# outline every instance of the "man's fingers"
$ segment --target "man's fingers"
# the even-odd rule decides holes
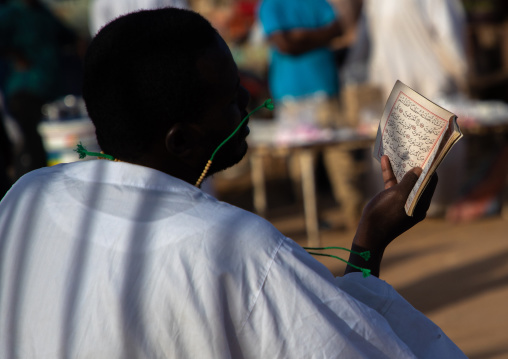
[[[384,184],[384,188],[387,189],[397,184],[397,180],[393,172],[388,156],[385,155],[381,157],[381,161],[382,175]]]

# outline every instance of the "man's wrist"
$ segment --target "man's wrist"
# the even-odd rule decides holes
[[[379,275],[382,258],[384,253],[384,249],[373,249],[364,247],[357,244],[353,242],[351,247],[351,251],[349,258],[349,264],[346,269],[345,273],[357,272],[361,270],[361,268],[370,270],[372,275],[378,277]],[[367,260],[362,254],[367,251],[370,251],[370,256]]]
[[[384,244],[391,241],[385,241],[385,236],[382,229],[378,226],[366,225],[364,223],[360,222],[354,237],[352,245],[368,250],[382,253],[385,249],[388,244]]]

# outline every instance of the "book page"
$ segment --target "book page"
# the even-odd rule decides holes
[[[392,167],[398,181],[413,167],[419,167],[423,169],[432,162],[431,155],[440,144],[441,140],[449,125],[449,117],[443,117],[448,112],[442,109],[438,111],[430,106],[439,107],[407,87],[397,89],[397,84],[389,99],[380,123],[374,156],[379,160],[385,154],[389,156]]]
[[[418,190],[425,180],[426,175],[430,168],[434,159],[438,154],[440,145],[450,124],[450,118],[455,115],[438,106],[414,91],[398,80],[388,100],[379,127],[373,156],[379,160],[384,155],[388,155],[395,175],[399,182],[410,169],[421,166],[423,172],[408,199],[406,209],[410,208],[413,201],[418,199]]]

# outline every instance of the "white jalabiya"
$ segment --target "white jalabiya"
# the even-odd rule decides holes
[[[388,284],[374,277],[364,279],[359,273],[336,278],[321,264],[262,218],[217,200],[191,185],[156,170],[126,163],[96,160],[60,165],[31,172],[18,181],[0,204],[0,358],[7,358],[277,358],[463,358],[463,354],[436,326],[399,296]]]
[[[365,57],[365,51],[368,46],[368,78],[369,82],[380,87],[386,99],[395,83],[398,79],[433,101],[448,93],[451,87],[464,84],[467,67],[467,61],[465,51],[465,30],[466,20],[464,10],[460,0],[364,0],[362,16],[358,30],[358,38],[347,61],[350,65]]]

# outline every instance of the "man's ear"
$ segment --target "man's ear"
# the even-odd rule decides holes
[[[183,158],[192,155],[199,147],[202,137],[201,131],[196,127],[192,125],[179,122],[173,125],[166,134],[165,141],[166,150],[172,155]]]

